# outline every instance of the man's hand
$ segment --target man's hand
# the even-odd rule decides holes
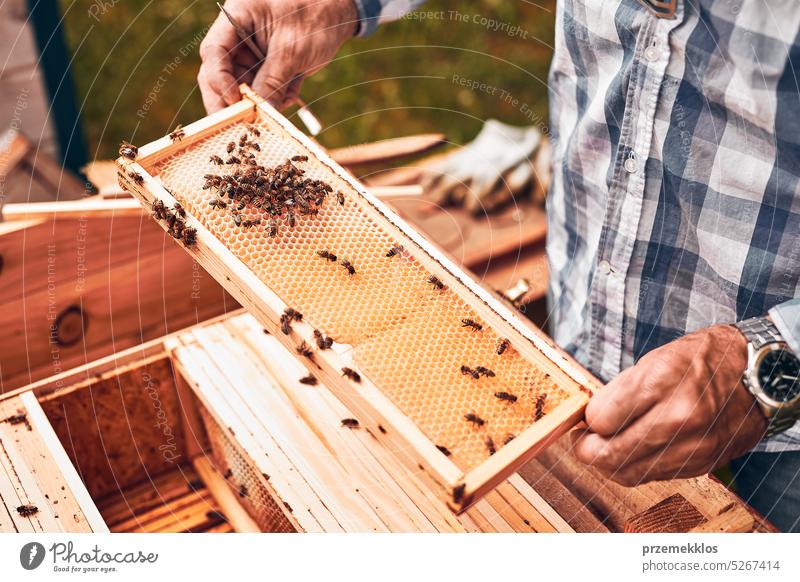
[[[632,367],[624,371],[591,399],[586,409],[587,429],[573,434],[574,453],[580,461],[595,467],[605,475],[623,485],[632,486],[652,480],[694,476],[706,473],[751,449],[765,435],[766,419],[741,381],[747,358],[746,339],[733,326],[717,325],[685,336],[645,355]]]
[[[358,21],[354,0],[227,0],[225,8],[243,29],[254,33],[253,40],[268,57],[260,64],[245,43],[241,41],[232,25],[223,14],[219,15],[200,46],[201,66],[198,79],[205,107],[211,113],[240,100],[238,83],[247,82],[258,93],[280,108],[287,106],[298,96],[303,77],[320,69],[330,61],[344,41],[354,35]]]

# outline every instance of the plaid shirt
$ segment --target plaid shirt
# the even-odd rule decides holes
[[[792,1],[679,0],[675,19],[658,19],[636,0],[565,0],[559,3],[555,50],[549,82],[554,163],[554,175],[548,199],[551,314],[555,340],[604,381],[612,378],[647,352],[697,329],[765,314],[775,306],[798,321],[798,308],[784,303],[800,294],[800,4]],[[368,33],[380,19],[420,3],[359,0],[365,24],[361,32]],[[760,444],[757,450],[800,449],[800,425]]]

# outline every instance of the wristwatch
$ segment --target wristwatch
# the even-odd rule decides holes
[[[783,339],[779,331],[768,317],[755,317],[734,324],[748,341],[748,361],[743,380],[744,384],[757,401],[768,420],[767,437],[771,436],[791,428],[800,418],[800,360]]]

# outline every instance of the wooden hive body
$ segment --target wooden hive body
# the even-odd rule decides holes
[[[262,324],[294,352],[304,342],[313,348],[311,359],[317,376],[408,466],[418,472],[432,490],[458,513],[479,499],[549,443],[578,422],[594,385],[591,378],[535,329],[423,239],[260,98],[245,88],[243,101],[184,128],[182,139],[163,138],[139,149],[136,159],[119,158],[121,183],[149,209],[158,200],[171,209],[177,201],[187,211],[186,225],[197,229],[197,242],[186,249]],[[209,160],[212,155],[226,156],[226,146],[254,126],[260,130],[260,151],[253,152],[259,164],[274,168],[295,155],[309,158],[297,164],[308,177],[321,180],[333,188],[315,216],[296,215],[293,228],[280,216],[277,235],[271,237],[269,219],[262,211],[245,205],[241,210],[242,219],[262,219],[257,227],[236,226],[230,208],[213,209],[214,189],[204,189],[204,174],[232,172],[235,165],[216,166]],[[303,321],[294,323],[288,335],[281,334],[281,316],[287,307],[303,312]],[[316,349],[314,329],[336,340],[333,349]],[[494,374],[476,378],[461,371],[461,366],[489,368]],[[342,376],[344,366],[358,371],[360,382]],[[337,255],[337,262],[324,260],[317,252],[324,250]],[[350,275],[340,263],[346,258],[356,269]],[[513,403],[496,396],[499,391],[515,395]],[[511,346],[499,355],[498,345],[506,338]],[[442,282],[440,290],[429,283],[431,275]],[[468,422],[467,414],[477,415],[484,423]],[[479,331],[464,325],[465,319],[478,323]],[[391,258],[386,253],[395,246],[403,250]]]

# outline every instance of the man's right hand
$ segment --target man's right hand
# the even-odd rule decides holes
[[[344,41],[354,36],[358,22],[358,15],[353,0],[228,0],[224,6],[242,28],[253,34],[253,40],[268,57],[261,64],[242,40],[224,14],[219,15],[200,46],[201,65],[198,80],[206,110],[211,113],[240,100],[238,83],[245,82],[277,108],[282,108],[291,104],[298,96],[303,77],[320,69],[331,60]]]

